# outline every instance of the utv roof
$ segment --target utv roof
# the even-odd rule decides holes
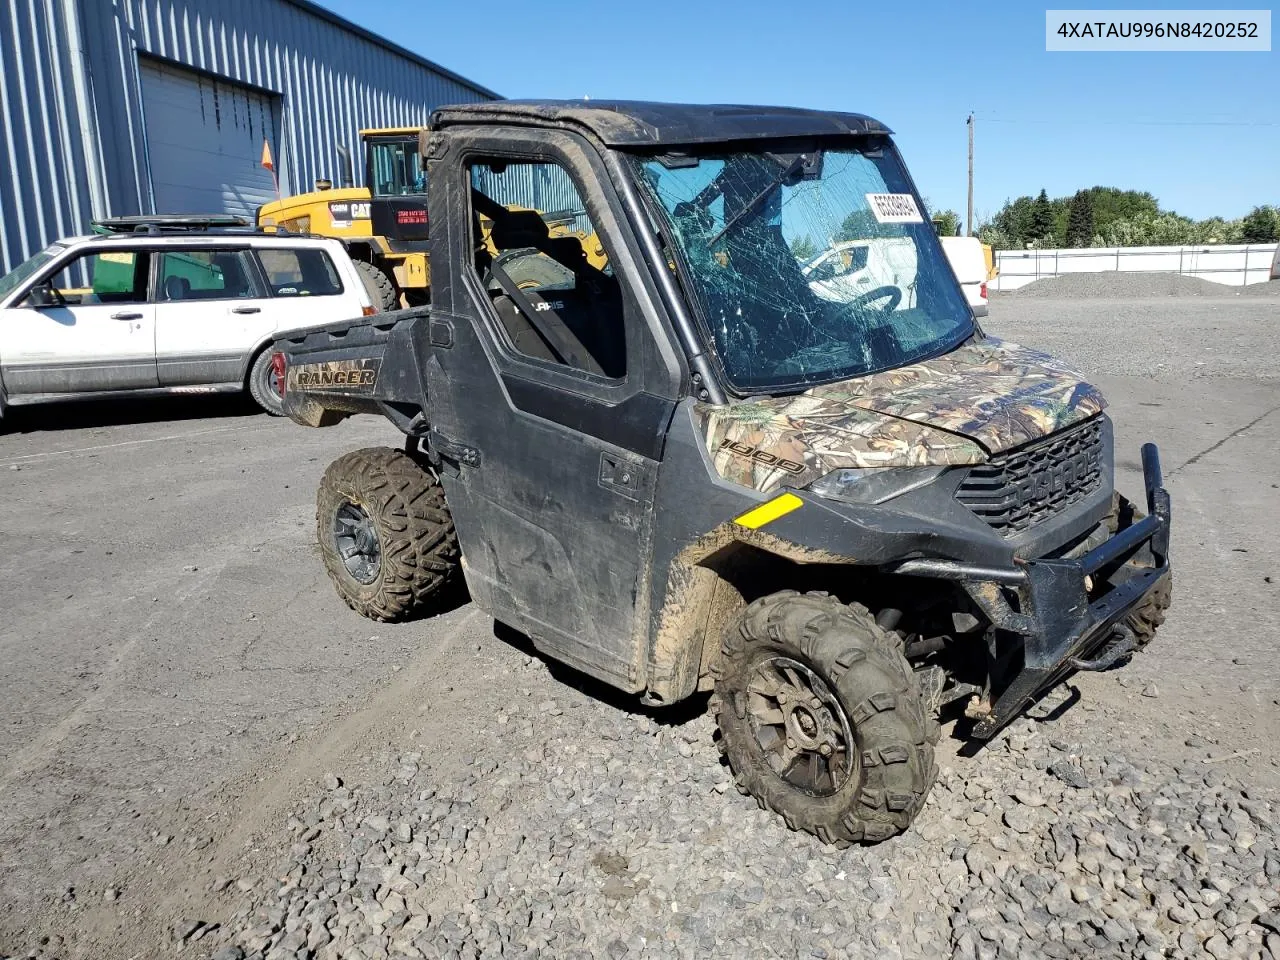
[[[555,126],[584,129],[612,147],[639,147],[659,145],[691,145],[750,139],[888,133],[892,131],[876,120],[861,114],[782,107],[713,104],[709,105],[633,101],[553,100],[506,100],[442,107],[431,114],[430,127],[436,129],[458,124],[503,122],[520,125]]]

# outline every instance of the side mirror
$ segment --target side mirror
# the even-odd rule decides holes
[[[64,303],[62,296],[46,281],[35,285],[30,289],[25,299],[25,305],[37,308],[58,306]]]

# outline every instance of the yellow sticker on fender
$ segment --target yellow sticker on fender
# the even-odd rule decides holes
[[[786,493],[751,510],[737,517],[734,522],[742,526],[752,529],[757,529],[803,506],[804,500],[790,493]]]

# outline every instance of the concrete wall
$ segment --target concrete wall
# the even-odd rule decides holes
[[[1170,272],[1234,286],[1267,281],[1277,245],[1273,244],[1152,247],[1125,247],[997,251],[996,259],[1000,274],[988,287],[995,290],[1012,290],[1041,278],[1081,272]]]

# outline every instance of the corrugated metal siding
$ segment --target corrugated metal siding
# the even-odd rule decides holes
[[[308,190],[319,176],[338,181],[336,143],[343,142],[357,159],[361,154],[357,130],[370,126],[408,126],[424,123],[432,109],[443,104],[492,99],[490,92],[411,59],[295,0],[5,0],[0,7],[0,243],[0,267],[6,270],[57,236],[84,231],[94,216],[152,212],[138,54],[156,57],[280,95],[283,108],[281,141],[272,145],[284,193]],[[77,92],[90,108],[77,109]],[[357,182],[364,178],[357,162]]]
[[[89,188],[83,165],[75,160],[86,156],[75,103],[70,39],[62,25],[60,0],[6,0],[0,7],[0,269],[6,271],[60,235],[81,231],[90,208]]]

